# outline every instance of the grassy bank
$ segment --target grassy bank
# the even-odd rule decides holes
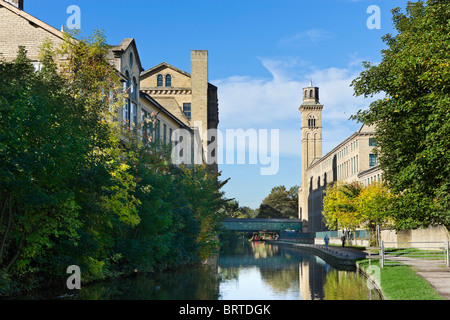
[[[375,269],[376,271],[371,273],[375,277],[379,277],[379,284],[386,299],[391,300],[444,300],[444,298],[437,293],[428,282],[416,274],[411,267],[404,265],[402,266],[387,266],[383,268]],[[369,260],[366,259],[356,262],[364,271],[369,267]],[[372,261],[372,266],[376,266],[379,267],[379,261]]]

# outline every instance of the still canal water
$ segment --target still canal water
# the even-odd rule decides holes
[[[155,275],[142,275],[84,286],[74,294],[63,297],[67,299],[96,299],[109,300],[113,299],[154,300],[306,300],[314,299],[325,300],[345,299],[350,300],[376,300],[381,299],[377,291],[369,289],[365,278],[356,271],[338,270],[319,257],[303,252],[298,249],[261,242],[253,242],[246,240],[242,240],[225,245],[218,256],[212,262],[211,266],[192,267]]]

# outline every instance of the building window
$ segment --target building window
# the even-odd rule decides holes
[[[143,142],[147,142],[148,141],[150,136],[151,136],[151,124],[149,120],[150,120],[150,113],[147,111],[143,109],[141,109],[141,133],[143,141]]]
[[[130,52],[129,57],[130,67],[134,66],[133,65],[133,59],[134,61],[133,57],[133,53],[131,52]]]
[[[377,146],[377,144],[374,138],[369,138],[369,146]]]
[[[163,124],[163,143],[166,144],[167,142],[167,125],[165,124]]]
[[[370,167],[376,166],[377,164],[377,155],[373,154],[369,154],[369,163]]]
[[[130,88],[131,92],[131,98],[136,100],[137,98],[137,82],[135,77],[133,77],[132,81],[131,90]]]
[[[310,98],[314,97],[313,96],[313,90],[310,90]]]
[[[166,87],[170,87],[172,86],[171,79],[172,81],[172,76],[169,74],[167,74],[165,78],[166,83],[165,85]]]
[[[130,117],[129,119],[129,103],[130,103],[128,99],[125,102],[125,104],[123,108],[123,124],[126,125],[129,121]]]
[[[131,117],[130,117],[132,122],[132,126],[136,126],[137,124],[137,116],[138,118],[137,109],[137,104],[133,103],[132,104],[131,113]]]
[[[159,74],[157,77],[157,85],[158,87],[162,87],[163,85],[163,75]]]
[[[156,120],[155,129],[155,140],[157,143],[160,139],[160,120],[158,119]]]
[[[183,103],[183,111],[188,120],[191,120],[191,103]]]
[[[308,116],[308,127],[316,127],[316,118],[315,116],[311,114],[311,115]]]

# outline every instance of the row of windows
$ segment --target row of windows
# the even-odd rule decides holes
[[[357,149],[358,147],[358,141],[356,138],[356,140],[352,142],[337,153],[337,155],[338,159],[339,159],[346,155],[350,152]]]
[[[374,182],[380,182],[382,179],[382,174],[379,173],[379,174],[373,176],[363,180],[365,186],[367,186]]]
[[[350,159],[338,166],[337,171],[338,179],[344,179],[355,174],[359,171],[359,165],[358,154]]]
[[[157,86],[160,87],[164,86],[164,78],[165,80],[165,86],[167,87],[171,87],[172,85],[172,76],[169,74],[168,73],[165,77],[161,74],[160,73],[157,77]]]
[[[149,139],[153,141],[160,141],[161,139],[161,119],[156,119],[155,123],[152,122],[150,113],[142,109],[141,116],[142,125],[141,129],[141,133],[144,141]],[[162,134],[162,142],[165,144],[170,143],[173,129],[168,127],[164,122],[162,128],[163,129]]]

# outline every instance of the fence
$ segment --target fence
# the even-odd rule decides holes
[[[420,261],[433,261],[437,262],[441,261],[445,261],[447,267],[450,267],[449,246],[449,241],[429,242],[387,242],[381,241],[381,246],[379,250],[380,267],[396,265],[409,264]]]

